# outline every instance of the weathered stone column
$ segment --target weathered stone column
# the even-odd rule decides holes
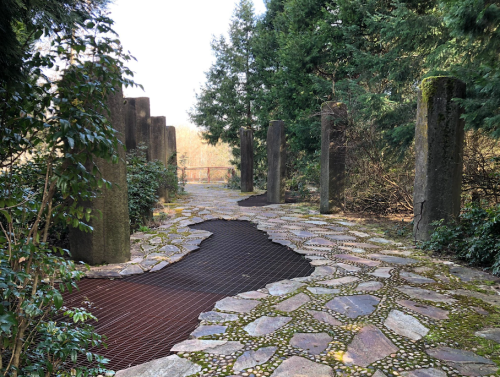
[[[320,213],[332,213],[342,211],[344,206],[345,174],[346,146],[346,141],[345,132],[347,125],[347,108],[345,104],[334,102],[324,102],[321,108],[321,166],[320,189]]]
[[[146,157],[148,161],[151,161],[151,150],[152,146],[151,141],[151,129],[150,106],[150,99],[146,97],[135,98],[136,124],[136,141],[138,146],[140,143],[144,143],[148,148],[146,152]]]
[[[166,129],[166,142],[165,140],[166,146],[166,154],[167,164],[169,165],[173,165],[177,166],[177,159],[176,136],[176,130],[174,126],[167,126]]]
[[[76,228],[70,227],[70,249],[73,259],[83,261],[92,265],[107,263],[122,263],[130,260],[130,234],[126,172],[125,152],[122,146],[118,146],[119,162],[115,164],[101,159],[96,159],[95,163],[98,167],[103,178],[112,183],[112,189],[102,188],[100,194],[91,203],[81,203],[91,208],[93,217],[89,222],[94,231],[90,233],[82,232]],[[108,99],[108,106],[110,110],[109,121],[117,133],[117,138],[125,144],[124,100],[121,88],[116,94],[112,94]]]
[[[460,211],[461,184],[463,163],[464,121],[460,118],[463,111],[458,103],[454,102],[452,98],[465,98],[466,86],[462,81],[451,77],[431,77],[423,80],[418,96],[417,118],[415,140],[416,162],[414,193],[414,234],[416,239],[421,241],[428,240],[433,229],[430,223],[442,219],[446,222],[458,218]]]
[[[137,147],[137,138],[136,117],[135,98],[125,98],[124,118],[125,124],[125,143],[127,151],[131,151]]]
[[[167,155],[166,134],[167,130],[166,123],[166,118],[163,116],[159,116],[155,117],[151,117],[151,160],[159,160],[166,168],[167,164]],[[158,193],[160,201],[164,201],[164,202],[168,200],[168,190],[164,187],[160,188]]]
[[[242,127],[240,130],[240,139],[241,161],[241,192],[253,192],[253,131],[250,129],[246,129]]]
[[[151,160],[158,160],[162,162],[165,167],[167,164],[167,154],[166,131],[167,133],[166,118],[163,116],[158,116],[154,117],[151,117]]]
[[[270,122],[267,134],[267,161],[268,165],[267,186],[267,202],[272,203],[285,203],[285,182],[286,152],[285,125],[283,121],[279,120],[275,120]]]

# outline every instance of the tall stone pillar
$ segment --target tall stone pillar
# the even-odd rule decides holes
[[[321,166],[320,189],[320,212],[324,214],[338,212],[343,210],[344,206],[345,174],[346,146],[346,138],[345,133],[347,126],[347,108],[345,104],[334,102],[324,102],[321,108]]]
[[[167,149],[166,134],[167,130],[166,121],[166,117],[162,116],[157,116],[155,117],[151,117],[151,160],[158,160],[162,162],[164,166],[167,166]]]
[[[161,162],[166,168],[167,165],[167,155],[166,134],[167,130],[166,123],[166,118],[163,116],[159,116],[155,117],[151,117],[151,151],[151,160],[157,160]],[[164,201],[164,202],[168,200],[168,191],[165,187],[161,187],[158,193],[160,201]]]
[[[92,209],[92,216],[89,225],[93,227],[93,232],[89,233],[80,231],[79,229],[70,227],[70,249],[73,259],[83,261],[92,265],[107,263],[122,263],[130,260],[130,234],[126,172],[125,152],[122,146],[118,146],[119,163],[114,164],[103,159],[96,159],[95,163],[98,167],[103,178],[112,183],[112,189],[103,188],[94,201],[81,204]],[[108,99],[108,105],[111,115],[105,114],[112,126],[117,132],[117,138],[125,144],[125,126],[124,117],[125,107],[121,89],[116,93],[111,95]]]
[[[417,118],[415,139],[416,165],[414,191],[414,233],[416,240],[424,241],[429,239],[433,228],[431,223],[442,219],[446,222],[458,218],[460,211],[461,184],[463,163],[464,121],[460,118],[463,111],[458,103],[454,102],[453,98],[465,98],[466,86],[462,81],[451,77],[431,77],[423,80],[418,96]]]
[[[267,134],[267,161],[268,165],[267,186],[267,202],[272,203],[285,203],[285,182],[286,152],[285,125],[283,121],[279,120],[275,120],[270,122]]]
[[[125,143],[127,151],[131,151],[137,147],[137,134],[136,136],[137,131],[136,122],[137,124],[136,115],[136,109],[135,107],[136,103],[135,98],[125,98],[124,118],[125,126]]]
[[[146,97],[135,98],[136,126],[136,141],[138,146],[140,143],[144,143],[148,148],[146,152],[146,157],[148,161],[151,161],[151,151],[152,147],[151,140],[151,129],[150,106],[150,99]]]
[[[166,129],[166,152],[167,164],[169,165],[173,165],[177,166],[177,159],[176,136],[176,130],[174,126],[167,126]]]
[[[242,127],[240,130],[240,138],[241,160],[241,192],[253,192],[253,131],[250,129],[246,129]]]

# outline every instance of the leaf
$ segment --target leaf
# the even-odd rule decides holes
[[[74,143],[75,145],[74,139],[70,137],[67,137],[67,140],[70,147],[72,150],[74,147]]]
[[[59,309],[62,307],[63,303],[63,298],[61,294],[57,291],[55,291],[53,295],[53,299],[55,307],[58,309]]]
[[[0,213],[3,214],[9,223],[12,223],[12,219],[9,213],[5,210],[0,210]]]

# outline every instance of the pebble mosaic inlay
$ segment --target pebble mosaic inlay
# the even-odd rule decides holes
[[[218,301],[212,311],[200,314],[200,325],[191,335],[197,339],[188,339],[171,348],[178,354],[117,372],[117,377],[146,377],[160,375],[164,369],[169,377],[193,376],[278,377],[331,377],[335,376],[400,377],[433,377],[498,376],[498,366],[487,356],[480,356],[474,350],[457,348],[460,337],[447,336],[453,331],[447,324],[455,323],[467,329],[467,319],[480,317],[489,324],[470,329],[472,337],[496,345],[500,340],[499,324],[492,325],[490,314],[500,305],[500,296],[483,293],[486,288],[471,290],[466,284],[499,280],[486,273],[444,261],[435,261],[414,249],[411,244],[400,244],[373,228],[335,215],[320,215],[316,209],[299,204],[286,204],[261,207],[239,207],[236,202],[249,196],[213,185],[188,185],[189,196],[177,205],[176,215],[151,233],[136,233],[131,236],[132,260],[125,264],[94,267],[86,274],[94,278],[119,278],[125,275],[154,272],[181,260],[192,251],[203,252],[203,240],[211,236],[210,232],[192,230],[186,226],[212,219],[235,219],[251,221],[273,241],[289,247],[290,252],[300,254],[316,268],[312,276],[274,282],[255,291],[241,293]]]

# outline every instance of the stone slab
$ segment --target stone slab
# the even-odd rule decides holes
[[[397,352],[398,348],[384,335],[380,329],[373,325],[367,325],[360,330],[355,336],[349,345],[347,351],[343,357],[343,362],[349,366],[354,365],[366,367],[376,361],[383,359],[393,353]]]
[[[321,284],[333,286],[338,286],[340,285],[349,284],[359,280],[359,278],[352,276],[347,276],[339,278],[322,281],[319,281],[318,284]]]
[[[357,237],[345,235],[325,235],[325,237],[331,240],[336,241],[355,241]]]
[[[460,266],[450,267],[450,273],[463,281],[467,282],[474,281],[499,281],[500,278],[494,276],[485,272],[466,267]]]
[[[222,355],[230,355],[234,353],[239,351],[244,348],[244,345],[242,344],[238,341],[227,341],[227,343],[204,350],[208,353]]]
[[[144,273],[143,269],[138,265],[132,265],[128,267],[120,272],[120,274],[125,276],[127,275],[131,275],[140,274]]]
[[[495,342],[500,343],[500,328],[487,328],[480,331],[475,332],[476,336],[495,341]]]
[[[411,283],[418,284],[426,284],[435,283],[435,280],[407,271],[401,271],[399,275],[400,277],[401,278]]]
[[[351,272],[356,272],[360,270],[361,270],[361,268],[344,263],[336,263],[336,265],[346,271]]]
[[[363,282],[358,285],[355,290],[358,291],[376,291],[380,289],[384,286],[381,282],[375,281],[366,281],[368,282]]]
[[[413,298],[425,300],[435,302],[455,303],[457,300],[431,290],[424,289],[416,287],[405,285],[406,286],[397,287],[396,289],[403,293],[404,293]]]
[[[394,242],[395,241],[388,240],[384,238],[377,237],[373,237],[373,238],[368,239],[368,242],[373,242],[385,244],[393,244]]]
[[[344,242],[344,245],[349,245],[357,248],[370,249],[379,249],[382,247],[375,245],[366,243],[352,242]]]
[[[226,332],[227,326],[215,325],[201,325],[193,331],[190,335],[191,338],[197,338],[210,335],[221,334]]]
[[[434,319],[439,320],[448,319],[448,311],[433,306],[421,304],[410,300],[397,300],[396,303],[416,312]]]
[[[473,297],[481,300],[489,304],[496,306],[500,306],[500,296],[498,295],[491,295],[475,291],[471,291],[463,289],[457,289],[459,290],[450,291],[450,293],[459,295],[463,295],[469,297]]]
[[[309,245],[330,246],[335,246],[335,243],[326,239],[322,238],[314,238],[310,240],[306,242],[305,241],[305,245]]]
[[[158,359],[123,370],[119,371],[115,374],[115,377],[186,377],[201,372],[202,368],[201,366],[176,355],[172,355],[170,356]]]
[[[304,293],[300,293],[287,299],[274,306],[275,309],[280,311],[287,312],[291,312],[297,309],[303,305],[311,301],[308,295]]]
[[[326,365],[322,364],[316,363],[305,358],[297,356],[293,356],[287,359],[277,367],[271,376],[272,377],[334,377],[334,372],[332,368]]]
[[[303,286],[304,284],[299,282],[288,280],[283,280],[273,283],[267,284],[266,287],[271,295],[276,296],[283,295],[294,292],[295,291],[299,288]]]
[[[337,270],[335,267],[329,266],[318,266],[320,267],[316,267],[314,271],[311,275],[312,276],[326,276],[335,274]]]
[[[299,348],[306,351],[310,354],[314,355],[318,355],[325,351],[330,343],[333,339],[326,333],[295,333],[291,340],[289,344],[294,347]]]
[[[455,349],[448,347],[440,347],[426,350],[427,354],[433,357],[443,361],[449,366],[457,370],[461,374],[467,376],[484,376],[496,373],[498,368],[494,362],[481,356],[477,355],[470,351]]]
[[[307,288],[311,293],[319,295],[324,294],[333,294],[340,293],[340,290],[338,289],[327,288],[321,287],[309,287]]]
[[[264,347],[254,351],[253,350],[244,352],[236,361],[233,367],[233,371],[242,371],[246,369],[252,368],[255,366],[260,365],[265,363],[273,356],[277,349],[277,347],[271,346],[269,347]]]
[[[380,299],[374,296],[370,295],[355,295],[351,296],[344,296],[336,297],[332,300],[327,303],[326,306],[327,308],[337,312],[346,316],[350,318],[356,318],[363,315],[367,315],[373,312],[380,301]]]
[[[390,272],[395,269],[391,267],[379,267],[373,272],[367,274],[374,276],[374,277],[385,278],[389,278],[391,277]]]
[[[293,230],[290,232],[297,236],[303,238],[307,238],[316,236],[316,234],[308,231],[298,230]]]
[[[322,322],[328,324],[332,326],[341,326],[342,322],[338,321],[338,320],[328,313],[322,311],[308,310],[307,312],[317,320],[317,321]]]
[[[215,308],[223,311],[243,313],[248,313],[260,304],[260,302],[255,300],[241,299],[231,297],[227,297],[215,303]]]
[[[404,336],[413,340],[419,340],[429,332],[429,329],[423,325],[414,317],[401,311],[393,309],[389,314],[387,318],[384,323],[385,326],[393,331],[399,335]]]
[[[425,368],[421,369],[418,369],[410,371],[401,372],[400,376],[405,377],[447,377],[447,374],[442,370],[434,368]]]
[[[267,294],[262,292],[254,291],[248,291],[250,292],[246,292],[238,294],[239,297],[246,299],[260,299],[270,296]]]
[[[202,320],[210,322],[228,322],[237,321],[238,319],[238,315],[213,311],[208,311],[210,312],[205,312],[200,314],[198,318],[200,320]]]
[[[173,352],[196,352],[203,351],[219,346],[226,344],[228,340],[209,340],[189,339],[174,345],[171,350]]]
[[[368,254],[367,256],[371,258],[377,259],[386,263],[401,265],[407,265],[411,264],[416,263],[419,261],[411,258],[405,258],[396,256],[379,254]]]
[[[258,318],[254,321],[250,323],[243,328],[249,335],[254,336],[261,336],[266,335],[275,331],[282,327],[293,319],[290,317],[277,316],[275,317],[263,316]]]
[[[380,262],[358,257],[348,254],[338,254],[334,256],[336,258],[361,264],[370,267],[374,267],[380,265]]]

